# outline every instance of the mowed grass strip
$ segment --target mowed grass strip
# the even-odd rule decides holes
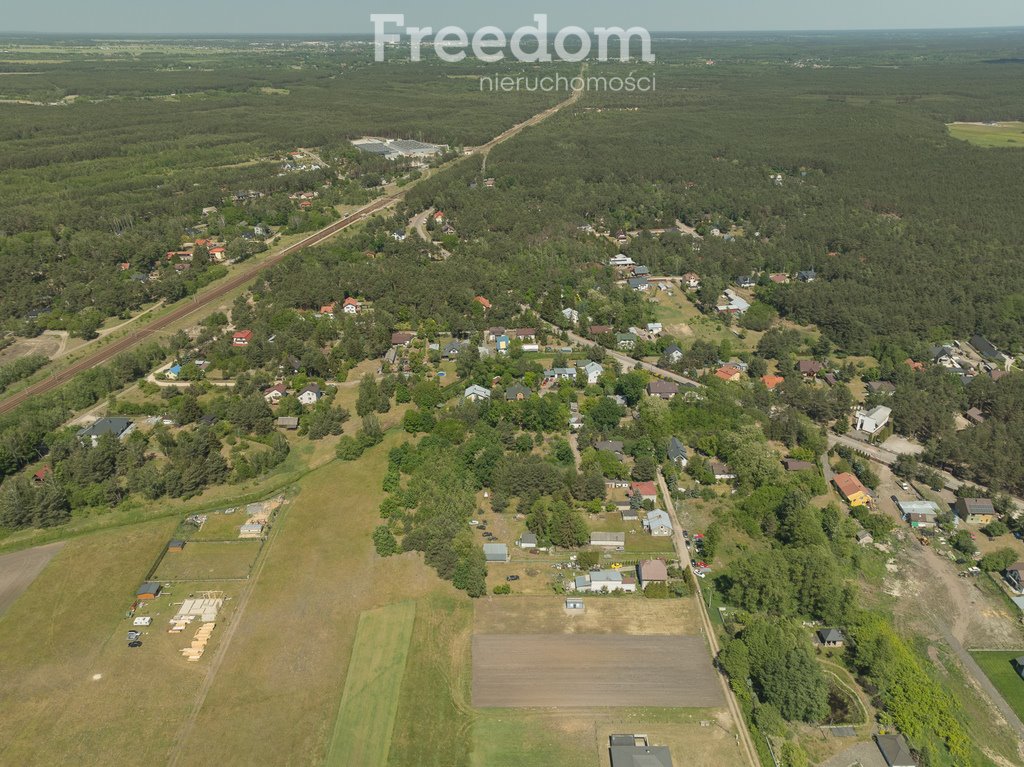
[[[986,675],[1019,717],[1024,721],[1024,681],[1012,663],[1013,659],[1024,656],[1024,650],[1010,651],[993,651],[971,650],[970,654],[982,669]]]
[[[260,550],[261,542],[257,540],[241,540],[237,541],[188,541],[181,552],[166,552],[157,568],[154,576],[157,580],[166,581],[242,580],[248,577],[252,566]]]
[[[952,137],[983,148],[1024,148],[1024,122],[1003,122],[998,124],[954,123],[947,126]]]
[[[347,767],[354,764],[363,767],[385,767],[399,704],[400,693],[416,615],[416,603],[410,600],[361,613],[340,707],[326,764],[330,767]]]

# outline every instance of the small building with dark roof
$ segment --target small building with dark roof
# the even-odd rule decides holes
[[[161,587],[159,583],[155,582],[144,582],[139,588],[136,593],[136,598],[140,600],[147,600],[156,598],[161,593]]]

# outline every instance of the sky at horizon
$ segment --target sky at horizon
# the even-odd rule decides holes
[[[692,0],[636,0],[630,3],[608,0],[568,0],[501,3],[487,3],[476,0],[435,0],[429,3],[406,0],[308,0],[301,4],[269,0],[182,0],[161,3],[132,0],[92,0],[88,4],[66,0],[37,0],[13,5],[0,18],[0,33],[32,32],[51,34],[372,34],[371,13],[404,13],[406,25],[440,27],[452,24],[472,30],[489,24],[507,30],[533,24],[533,13],[548,13],[550,30],[573,24],[589,30],[599,26],[641,26],[653,32],[877,30],[1024,27],[1024,4],[1019,0],[978,0],[973,3],[941,3],[941,8],[932,0],[860,0],[854,4],[823,0],[718,0],[714,4]]]

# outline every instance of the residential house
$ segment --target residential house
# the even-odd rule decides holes
[[[632,482],[630,486],[629,495],[639,495],[642,500],[657,501],[657,485],[652,481],[646,481],[642,482]]]
[[[667,582],[668,578],[667,567],[663,559],[652,559],[640,562],[637,566],[637,570],[638,580],[642,589],[649,583],[662,583]]]
[[[603,374],[604,370],[603,366],[598,363],[593,361],[589,361],[581,368],[586,379],[587,385],[592,385],[597,384],[600,377]]]
[[[958,516],[970,524],[986,525],[998,518],[991,500],[984,498],[958,498],[954,507]]]
[[[609,334],[613,332],[614,328],[608,325],[593,325],[588,328],[588,334],[593,337]]]
[[[721,380],[728,382],[740,382],[743,373],[738,369],[730,365],[725,365],[716,370],[715,376]]]
[[[889,421],[892,412],[890,408],[883,406],[877,406],[869,411],[857,411],[856,416],[857,420],[856,425],[857,430],[873,435],[877,434],[885,428]]]
[[[52,466],[46,465],[34,473],[32,479],[33,483],[38,484],[42,484],[52,473]]]
[[[634,266],[634,262],[632,258],[620,253],[619,255],[614,256],[609,259],[609,266],[614,267],[629,267]]]
[[[891,395],[895,392],[896,388],[894,384],[888,381],[871,381],[867,383],[866,387],[869,393]]]
[[[287,388],[284,384],[277,384],[275,385],[264,389],[262,393],[265,400],[268,404],[275,405],[288,393]]]
[[[466,388],[464,392],[464,399],[470,401],[477,402],[489,400],[491,396],[491,390],[482,386],[474,384]]]
[[[491,302],[486,298],[482,296],[476,296],[473,300],[478,304],[482,306],[485,311],[490,309],[492,306]]]
[[[610,767],[674,767],[669,748],[662,746],[650,746],[647,737],[643,735],[639,736],[628,734],[624,735],[610,735],[609,743]]]
[[[281,416],[276,419],[275,426],[286,430],[297,430],[299,426],[299,418],[294,416]]]
[[[622,442],[617,440],[608,440],[597,442],[594,446],[597,451],[610,452],[621,458],[623,454],[624,447]]]
[[[803,270],[798,273],[798,279],[802,282],[809,283],[815,281],[817,277],[816,271],[812,269],[808,270]]]
[[[315,405],[324,394],[317,383],[311,383],[305,387],[298,393],[297,398],[302,405],[309,406]]]
[[[616,507],[623,521],[639,521],[639,514],[637,510],[633,508],[628,501],[616,502]]]
[[[784,273],[773,273],[769,275],[769,279],[772,283],[777,284],[787,284],[790,282],[790,278],[788,274]]]
[[[860,506],[868,506],[871,502],[872,498],[868,490],[854,474],[848,472],[844,472],[833,477],[833,483],[840,494],[847,502],[851,507]]]
[[[729,465],[716,459],[709,461],[709,469],[713,474],[716,481],[730,481],[736,479],[736,475]]]
[[[701,283],[699,275],[692,272],[688,272],[682,276],[682,284],[689,289],[698,289]]]
[[[123,440],[134,430],[135,425],[132,420],[122,417],[107,417],[98,420],[92,424],[78,431],[77,437],[83,444],[87,443],[93,447],[97,446],[100,438],[106,435],[113,435],[116,439]]]
[[[725,299],[725,303],[720,303],[716,306],[716,310],[720,312],[736,315],[740,315],[746,312],[750,307],[750,303],[730,289],[724,290]]]
[[[966,412],[965,416],[973,425],[979,425],[985,421],[985,417],[982,411],[976,407],[972,407]]]
[[[816,636],[819,644],[825,647],[843,647],[845,643],[845,637],[841,630],[834,628],[825,628],[817,631]]]
[[[784,467],[787,472],[796,472],[815,469],[815,464],[811,462],[791,458],[787,458],[782,461]]]
[[[617,591],[630,592],[635,592],[637,588],[636,580],[632,575],[623,574],[620,570],[605,569],[575,577],[574,583],[576,591],[593,593]]]
[[[497,353],[507,353],[510,347],[511,341],[508,335],[501,334],[494,337],[495,346]]]
[[[1003,574],[1004,578],[1014,591],[1019,593],[1024,591],[1024,562],[1018,562],[1004,569]]]
[[[798,372],[804,377],[809,379],[814,378],[824,369],[824,365],[820,362],[816,360],[802,360],[798,362]]]
[[[342,309],[343,313],[350,314],[358,314],[362,307],[361,303],[357,300],[351,297],[348,297],[343,300]]]
[[[336,303],[331,303],[320,307],[319,313],[322,317],[326,317],[330,319],[334,319],[335,315]]]
[[[530,398],[533,393],[531,389],[520,383],[515,383],[507,388],[504,393],[504,397],[506,401],[521,401]]]
[[[612,548],[624,547],[625,543],[625,532],[592,532],[590,538],[590,545],[599,547]]]
[[[740,276],[735,280],[735,284],[739,287],[748,289],[755,287],[757,283],[756,279],[752,276]]]
[[[392,239],[398,242],[404,242],[407,236],[405,230],[397,230],[392,233]],[[311,207],[311,203],[307,203],[303,202],[305,203],[300,203],[300,207],[304,205],[310,207]]]
[[[166,370],[166,377],[171,380],[177,380],[181,372],[182,367],[180,363],[176,363]]]
[[[633,268],[633,275],[637,277],[650,277],[650,271],[648,267],[643,265],[638,265]]]
[[[515,544],[522,549],[535,549],[538,544],[538,538],[533,532],[523,532]]]
[[[785,381],[784,377],[775,375],[769,375],[761,376],[761,381],[769,391],[773,391]]]
[[[575,380],[576,376],[576,368],[564,367],[566,368],[555,368],[544,370],[544,378],[547,383],[551,383],[563,380]]]
[[[580,316],[578,311],[572,308],[564,308],[561,313],[569,323],[575,325],[579,322]]]
[[[925,366],[923,362],[916,361],[909,357],[904,360],[904,364],[908,366],[908,367],[915,372],[919,372],[924,370]]]
[[[665,400],[669,400],[677,394],[679,390],[679,384],[670,381],[656,380],[652,380],[647,385],[646,390],[648,395],[652,397],[657,397]]]
[[[514,331],[515,337],[520,340],[534,340],[536,337],[536,328],[519,328]]]
[[[667,453],[668,459],[677,465],[681,469],[685,468],[688,463],[688,459],[687,450],[684,444],[673,435],[669,441]]]
[[[442,350],[442,356],[447,359],[456,358],[464,350],[469,347],[467,343],[453,340],[447,343]]]
[[[970,341],[971,346],[975,349],[988,361],[997,363],[1003,368],[1011,361],[1010,357],[1002,352],[993,344],[984,337],[979,335],[974,335]]]
[[[615,334],[616,345],[621,350],[632,350],[635,346],[637,340],[637,336],[634,333],[629,332],[625,333],[619,333]]]
[[[646,291],[649,287],[649,282],[647,277],[634,277],[627,280],[630,288],[635,291]]]
[[[399,346],[408,347],[415,337],[415,332],[395,331],[391,337],[391,344],[394,346]]]
[[[897,505],[904,520],[913,528],[933,528],[936,524],[936,518],[941,509],[935,502],[924,500],[898,500]]]
[[[677,364],[683,359],[683,352],[677,344],[673,343],[666,347],[663,354],[670,364]]]
[[[507,545],[502,543],[486,543],[482,545],[486,562],[491,562],[500,563],[507,562],[511,559]]]
[[[876,734],[874,738],[887,767],[918,767],[918,763],[914,758],[904,737],[898,734]]]
[[[232,340],[232,345],[236,347],[244,347],[249,345],[253,337],[253,333],[251,330],[245,329],[233,333]]]
[[[645,528],[649,534],[655,537],[662,537],[671,536],[673,531],[673,527],[670,515],[665,511],[660,509],[656,509],[648,512],[643,522]]]

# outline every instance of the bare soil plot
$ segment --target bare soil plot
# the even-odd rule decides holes
[[[54,543],[0,556],[0,616],[4,613],[31,584],[51,560],[64,546],[64,542]]]
[[[52,359],[62,347],[62,338],[56,334],[45,333],[33,338],[20,338],[0,352],[0,364],[6,364],[34,354],[42,354]]]
[[[474,629],[477,634],[606,634],[642,635],[659,634],[700,635],[700,621],[693,598],[666,600],[653,600],[638,596],[588,596],[584,598],[586,610],[581,614],[567,614],[564,608],[564,596],[515,596],[477,600],[474,604]]]
[[[501,707],[716,707],[724,704],[721,688],[702,638],[673,636],[583,635],[475,635],[472,644],[473,671],[472,702],[478,708]]]

